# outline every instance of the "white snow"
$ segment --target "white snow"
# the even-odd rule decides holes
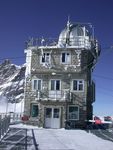
[[[17,69],[21,69],[21,66],[19,65],[11,64],[11,66],[15,66]]]
[[[16,96],[14,97],[17,99],[23,97],[24,93],[22,93]],[[21,89],[20,87],[19,89]]]
[[[6,89],[4,88],[11,86],[12,82],[8,82],[6,83],[2,84],[4,85],[0,85],[1,90],[2,89]]]
[[[7,82],[11,82],[18,74],[20,70],[18,70],[11,76],[9,77],[11,78],[8,78]]]
[[[30,129],[34,129],[35,136],[36,138],[37,144],[39,144],[39,149],[42,150],[113,150],[113,142],[112,142],[105,140],[102,139],[94,135],[83,130],[74,130],[56,129],[45,129],[32,126],[25,125],[20,124],[16,125],[13,125],[9,127],[25,128]],[[27,134],[32,136],[31,132],[27,132],[29,133]]]
[[[24,82],[24,79],[23,79],[19,82],[19,86],[22,86]]]
[[[0,99],[0,113],[5,113],[8,112],[6,113],[10,112],[21,113],[23,112],[24,105],[24,101],[22,99],[21,102],[17,103],[7,103],[7,101],[6,97],[2,97],[2,99]],[[21,94],[20,95],[21,97]]]

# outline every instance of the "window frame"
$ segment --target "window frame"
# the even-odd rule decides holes
[[[84,84],[84,79],[73,79],[72,82],[72,91],[79,92],[84,92],[84,88],[85,82]],[[74,81],[77,81],[77,90],[74,89]],[[81,90],[79,90],[79,87],[81,84],[83,89]],[[82,83],[78,83],[81,81],[82,81]]]
[[[32,79],[32,90],[35,91],[37,90],[38,91],[42,90],[42,79]],[[35,90],[34,85],[34,81],[37,81],[37,88]],[[41,81],[40,88],[39,90],[38,86],[39,87],[38,83],[39,85],[39,81]]]
[[[34,103],[31,103],[30,116],[33,118],[35,118],[39,116],[39,108],[38,104]],[[33,106],[37,106],[38,111],[37,109],[37,115],[35,116],[33,116],[33,111],[32,113],[33,109]]]
[[[60,79],[51,79],[50,82],[49,87],[50,91],[61,91],[61,81]],[[60,87],[59,90],[57,90],[56,85],[56,81],[59,81],[60,83],[59,82]],[[54,88],[54,90],[51,89],[52,85],[51,87],[51,82],[54,81],[55,81]]]
[[[79,106],[75,105],[69,105],[68,108],[68,120],[79,120]],[[72,107],[77,107],[78,109],[77,114],[77,118],[75,119],[70,119],[69,116],[69,108]]]
[[[48,52],[44,52],[43,55],[40,56],[40,64],[51,64],[51,53],[47,51]],[[49,55],[49,62],[46,61],[47,55],[48,53]],[[45,59],[45,61],[44,62],[41,60]],[[46,58],[43,58],[44,57]]]
[[[61,54],[61,59],[60,57],[61,61],[60,59],[61,64],[71,64],[71,53],[68,51],[62,51]],[[63,60],[62,56],[64,52],[65,54],[65,62],[62,62],[62,58]],[[67,54],[69,54],[69,58],[68,58]],[[67,60],[69,59],[69,63]]]

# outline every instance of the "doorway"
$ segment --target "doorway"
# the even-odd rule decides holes
[[[60,124],[61,112],[61,108],[55,107],[48,107],[46,108],[45,109],[45,127],[48,128],[60,128]]]

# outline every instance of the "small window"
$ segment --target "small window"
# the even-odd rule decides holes
[[[48,51],[47,53],[43,53],[43,55],[41,57],[41,63],[50,63],[50,53]]]
[[[61,62],[66,64],[70,64],[71,59],[70,54],[69,52],[63,52],[61,56]]]
[[[51,118],[52,116],[52,108],[46,108],[46,118]]]
[[[69,106],[69,120],[78,120],[79,118],[79,108],[76,106]]]
[[[83,91],[84,89],[84,80],[73,80],[73,90],[76,91]]]
[[[42,84],[42,80],[38,79],[33,79],[32,85],[33,83],[32,89],[35,90],[41,90]]]
[[[59,108],[54,108],[53,115],[54,113],[53,118],[59,118]]]
[[[37,117],[39,112],[38,105],[36,104],[32,104],[31,107],[31,116],[33,117]]]
[[[52,91],[56,90],[60,90],[60,80],[51,80],[51,90],[54,90]]]

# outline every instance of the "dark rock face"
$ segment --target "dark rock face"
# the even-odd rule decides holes
[[[0,93],[1,99],[3,95],[4,96],[7,98],[8,102],[14,103],[12,102],[18,102],[22,100],[24,95],[24,85],[25,75],[25,71],[26,67],[24,65],[22,66],[17,66],[13,64],[11,64],[10,60],[6,60],[1,64],[0,65]]]

